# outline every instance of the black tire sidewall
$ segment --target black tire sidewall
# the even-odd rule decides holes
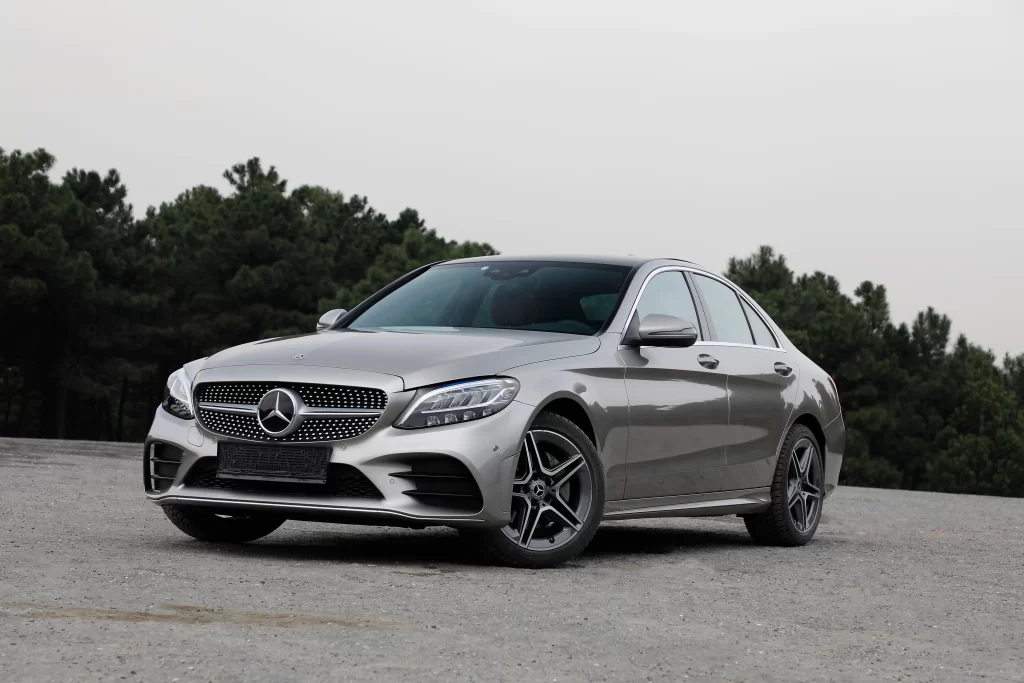
[[[221,517],[217,514],[225,511],[216,511],[198,506],[180,505],[162,505],[164,513],[178,529],[198,540],[209,542],[234,543],[242,543],[256,540],[273,532],[285,522],[286,518],[277,515],[257,514],[233,517]]]

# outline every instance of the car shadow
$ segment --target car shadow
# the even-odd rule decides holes
[[[314,535],[305,533],[301,539],[292,540],[282,537],[275,540],[275,534],[260,542],[232,547],[235,551],[246,554],[299,561],[306,559],[369,564],[457,565],[485,565],[486,563],[454,529],[440,528],[413,530],[347,526],[335,529],[327,527]]]
[[[618,524],[602,526],[589,546],[578,559],[590,557],[607,557],[674,553],[685,550],[713,551],[754,545],[743,527],[723,526],[711,529],[682,526],[658,526],[628,525]]]
[[[436,528],[416,531],[370,527],[345,526],[337,529],[325,528],[312,533],[307,529],[287,528],[258,542],[241,545],[199,543],[184,539],[174,541],[175,546],[187,544],[191,551],[297,561],[326,561],[369,564],[407,564],[439,571],[457,571],[452,567],[459,565],[482,567],[492,564],[455,531],[447,528]],[[650,526],[618,523],[602,526],[587,549],[567,566],[581,566],[592,560],[608,561],[647,555],[661,555],[684,551],[718,551],[754,545],[744,529],[728,525],[713,529],[682,526]]]

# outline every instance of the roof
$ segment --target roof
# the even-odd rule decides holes
[[[528,262],[554,262],[587,263],[635,267],[654,260],[663,260],[630,255],[624,256],[567,255],[549,255],[502,255],[473,257],[449,261],[445,263]],[[665,259],[688,263],[679,259]]]

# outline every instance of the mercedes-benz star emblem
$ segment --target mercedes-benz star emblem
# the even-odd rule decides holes
[[[275,437],[284,437],[297,429],[301,420],[298,417],[301,400],[297,393],[290,389],[280,388],[275,388],[265,394],[260,401],[257,408],[257,420],[261,428],[268,434]]]

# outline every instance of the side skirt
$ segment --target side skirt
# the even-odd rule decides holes
[[[606,504],[603,518],[608,520],[665,517],[683,517],[716,516],[762,512],[771,505],[770,488],[757,488],[709,493],[611,501]]]

